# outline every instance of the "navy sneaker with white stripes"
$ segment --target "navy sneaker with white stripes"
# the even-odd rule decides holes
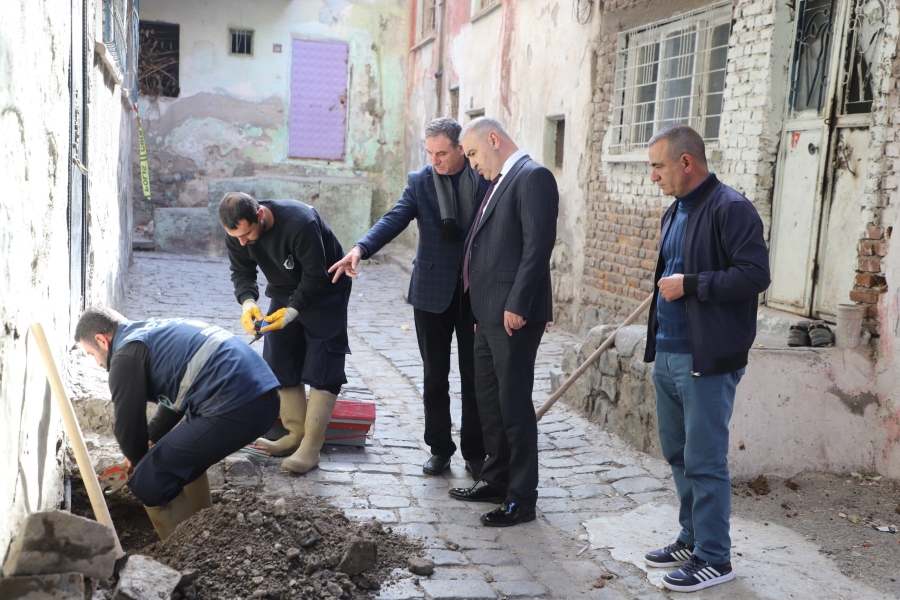
[[[646,565],[653,567],[677,567],[682,565],[690,559],[693,552],[693,548],[686,545],[679,540],[674,543],[661,549],[651,551],[646,554],[644,558]]]
[[[680,568],[667,574],[663,579],[663,583],[668,589],[679,592],[691,592],[703,589],[733,580],[735,576],[730,562],[719,564],[712,564],[696,556],[693,556]]]

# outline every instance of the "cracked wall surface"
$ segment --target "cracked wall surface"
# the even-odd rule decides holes
[[[42,360],[28,326],[35,321],[41,322],[65,384],[69,386],[71,334],[81,305],[81,285],[70,288],[71,237],[85,235],[85,302],[117,306],[124,294],[124,279],[131,256],[131,112],[118,86],[95,55],[93,41],[97,31],[98,2],[88,0],[83,6],[87,16],[86,41],[85,65],[84,96],[87,102],[81,140],[84,150],[86,209],[84,229],[69,227],[70,123],[71,2],[58,0],[36,3],[21,0],[4,7],[6,15],[0,22],[0,123],[0,172],[6,197],[0,204],[0,473],[0,552],[4,556],[10,539],[27,513],[58,506],[62,499],[62,476],[65,465],[65,440],[56,403],[50,392]]]

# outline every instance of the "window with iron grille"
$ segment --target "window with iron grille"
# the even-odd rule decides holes
[[[420,0],[419,33],[419,39],[423,39],[431,36],[434,32],[436,24],[436,0]]]
[[[140,21],[139,34],[140,39],[138,87],[140,95],[156,97],[178,97],[180,93],[179,72],[180,50],[179,44],[180,26],[176,24]]]
[[[130,63],[135,53],[133,49],[129,49],[128,27],[130,23],[127,0],[103,0],[102,6],[103,24],[103,41],[114,60],[122,75],[127,74],[132,66]]]
[[[449,90],[449,103],[448,116],[455,120],[459,120],[459,88],[458,87]]]
[[[654,132],[671,123],[687,123],[699,132],[707,143],[718,140],[722,109],[732,5],[728,0],[677,17],[620,33],[617,46],[613,120],[610,153],[621,154],[638,151],[644,148]]]
[[[564,158],[565,134],[565,119],[560,119],[555,122],[555,129],[556,133],[555,138],[555,142],[554,163],[556,168],[562,169]]]
[[[252,44],[253,30],[245,29],[230,29],[230,36],[231,40],[230,53],[240,55],[252,55]]]

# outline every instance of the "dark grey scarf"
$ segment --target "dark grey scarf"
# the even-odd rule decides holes
[[[460,238],[459,231],[467,227],[474,211],[474,200],[478,187],[477,174],[466,159],[464,169],[459,182],[458,198],[455,193],[451,177],[433,172],[443,228],[443,239],[449,242]]]

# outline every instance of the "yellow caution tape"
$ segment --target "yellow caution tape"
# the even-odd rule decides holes
[[[140,118],[136,110],[136,115],[139,135],[140,165],[141,179],[143,194],[148,201],[151,199],[150,180],[149,171],[148,156]]]

